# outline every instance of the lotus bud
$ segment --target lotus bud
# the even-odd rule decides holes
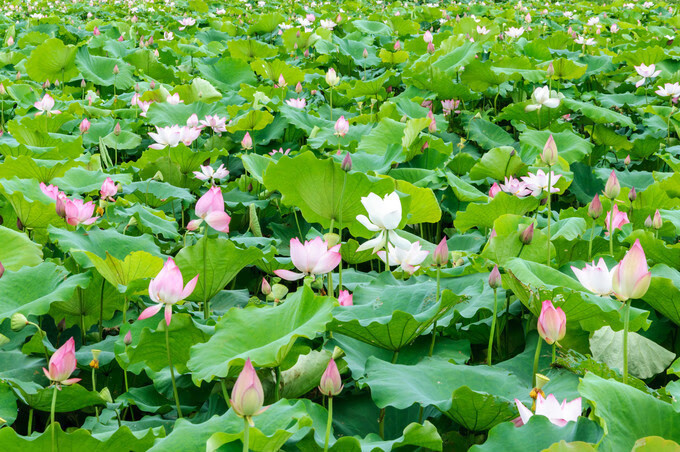
[[[329,68],[329,69],[325,76],[325,80],[327,84],[331,87],[333,87],[339,84],[340,80],[340,79],[336,72],[333,68]]]
[[[397,40],[394,45],[394,49],[395,51],[399,51],[401,49],[401,45],[399,41]]]
[[[334,126],[335,131],[335,135],[337,135],[341,137],[343,137],[348,133],[349,129],[349,122],[343,117],[345,116],[341,116],[336,122]]]
[[[1,262],[0,263],[0,279],[3,276],[5,269]]]
[[[589,206],[588,210],[588,214],[591,218],[596,219],[603,213],[603,207],[599,198],[599,194],[596,194],[593,199]]]
[[[233,388],[230,401],[233,410],[241,417],[248,419],[249,423],[253,424],[251,417],[263,413],[264,393],[261,383],[253,366],[249,358],[245,362],[243,369],[239,375]]]
[[[79,127],[81,134],[84,134],[88,132],[90,128],[91,124],[89,120],[86,118],[84,118],[80,124]]]
[[[0,85],[0,95],[4,96],[6,94],[6,90],[3,84],[1,82]]]
[[[657,209],[653,217],[652,222],[652,227],[657,230],[661,229],[663,222],[659,210]]]
[[[352,167],[352,163],[351,154],[347,152],[341,164],[341,169],[346,172],[347,172],[351,171]]]
[[[95,26],[93,30],[93,35],[95,36],[99,36],[101,33],[97,26]]]
[[[433,54],[435,51],[435,47],[433,43],[431,42],[427,44],[427,51],[429,54]]]
[[[117,122],[114,128],[113,132],[115,136],[119,136],[121,132],[121,127],[119,122]]]
[[[550,345],[561,340],[566,335],[566,316],[561,308],[555,308],[550,300],[543,301],[541,312],[538,319],[537,329],[540,336],[542,338]]]
[[[652,217],[648,215],[644,223],[644,225],[646,228],[650,228],[653,226],[653,222]]]
[[[631,203],[637,198],[637,196],[635,188],[634,187],[632,187],[628,194],[628,198]]]
[[[303,54],[305,58],[308,58],[309,56],[309,50],[310,49],[306,48]]]
[[[490,188],[488,195],[491,198],[493,198],[502,190],[497,182],[494,182],[494,183]]]
[[[124,343],[127,347],[128,346],[132,344],[132,338],[131,331],[128,331],[124,337]]]
[[[15,78],[17,81],[21,79],[21,73],[22,72],[18,71]]]
[[[529,245],[532,242],[534,233],[534,224],[533,222],[521,232],[519,238],[521,242],[525,245]]]
[[[301,93],[303,89],[301,84],[299,81],[296,85],[295,90],[296,93]]]
[[[14,37],[12,36],[10,36],[7,41],[8,46],[12,46],[15,42]]]
[[[625,159],[624,158],[624,163],[627,167],[628,166],[631,164],[631,159],[630,155],[627,155]]]
[[[282,88],[287,86],[287,83],[283,75],[284,74],[280,74],[278,78],[278,86]]]
[[[496,290],[497,288],[501,287],[502,280],[501,279],[501,275],[498,268],[498,265],[495,265],[489,276],[489,285],[492,289]]]
[[[152,80],[150,83],[150,88],[151,90],[155,89],[156,83],[155,85],[155,81]]]
[[[21,331],[24,327],[28,325],[28,321],[27,319],[23,314],[19,313],[16,313],[11,316],[10,324],[12,331],[16,332]]]
[[[327,367],[321,377],[319,388],[320,392],[328,397],[339,395],[343,388],[342,380],[335,362],[332,358],[329,362]]]
[[[546,70],[546,73],[548,77],[550,77],[554,76],[555,72],[554,66],[552,61],[551,61],[548,66]]]
[[[542,161],[550,167],[554,165],[558,162],[558,152],[556,144],[551,133],[543,149],[541,156]]]
[[[47,89],[50,88],[51,84],[50,80],[48,79],[46,79],[42,86],[43,89]]]
[[[115,66],[114,64],[113,73],[114,75],[118,75],[120,72],[120,71],[117,64]]]
[[[341,290],[338,297],[338,301],[341,307],[342,306],[353,306],[353,295],[347,290]]]
[[[140,88],[139,83],[136,83],[134,89],[134,91],[138,94],[140,92]],[[135,105],[137,104],[132,104]]]
[[[449,251],[447,241],[445,236],[442,239],[435,249],[433,256],[433,261],[434,265],[440,266],[446,266],[448,262],[449,258]]]
[[[10,339],[6,336],[4,334],[0,334],[0,347],[4,346],[5,345],[10,342]],[[4,422],[5,422],[4,419],[0,418],[0,424]]]
[[[645,295],[651,282],[651,272],[649,271],[644,251],[638,238],[634,244],[628,251],[622,260],[616,265],[612,271],[612,288],[615,295],[619,300],[624,301],[641,298]]]
[[[426,44],[427,42],[428,44],[433,42],[433,37],[432,33],[428,30],[429,31],[426,31],[423,37],[423,38]]]
[[[368,52],[366,48],[364,48],[362,55],[364,59],[368,57]]]
[[[615,199],[619,195],[620,191],[620,185],[617,178],[616,173],[612,171],[606,183],[604,191],[605,196],[610,199]]]
[[[261,291],[264,296],[269,295],[272,291],[271,285],[267,282],[267,281],[263,276],[261,286]]]
[[[241,144],[242,148],[248,150],[248,149],[252,149],[253,145],[253,142],[251,137],[249,133],[247,131],[244,137],[241,142]]]

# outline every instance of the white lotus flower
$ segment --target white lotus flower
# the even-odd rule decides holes
[[[532,104],[530,104],[525,107],[525,111],[529,112],[531,111],[540,110],[544,106],[552,109],[557,108],[560,104],[560,98],[556,91],[551,92],[549,86],[543,86],[535,89],[532,95]]]
[[[505,33],[508,37],[513,38],[517,38],[521,36],[524,32],[526,30],[522,27],[517,28],[513,27],[510,27]]]
[[[389,242],[387,245],[389,252],[389,267],[398,266],[404,271],[410,274],[412,274],[420,268],[420,265],[425,259],[430,252],[422,249],[418,240],[406,248],[392,246]],[[386,251],[378,251],[377,254],[383,262],[386,262]]]
[[[163,149],[168,146],[172,148],[177,146],[180,142],[182,133],[181,128],[177,125],[166,127],[156,127],[157,133],[149,132],[149,136],[157,143],[148,146],[153,149]]]
[[[402,206],[398,195],[395,191],[381,198],[374,193],[370,193],[367,197],[362,197],[361,201],[368,213],[368,218],[364,215],[359,215],[355,218],[369,230],[375,232],[379,232],[377,237],[363,243],[356,251],[361,251],[372,248],[374,253],[383,248],[388,241],[398,247],[407,248],[411,245],[407,240],[399,236],[395,231],[398,228],[402,218]]]
[[[612,283],[613,269],[609,270],[603,258],[601,258],[596,266],[594,261],[590,264],[586,264],[585,269],[579,269],[573,266],[570,267],[581,284],[589,291],[602,296],[609,296],[612,292]]]
[[[529,189],[534,197],[538,197],[543,191],[548,191],[549,177],[543,170],[539,169],[535,174],[529,172],[527,176],[522,177],[527,189]],[[562,175],[556,175],[552,170],[550,173],[550,193],[557,193],[561,190],[554,185],[561,176]]]

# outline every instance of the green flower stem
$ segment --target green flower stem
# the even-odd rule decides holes
[[[492,323],[491,328],[488,345],[487,358],[487,362],[489,366],[492,365],[493,342],[494,338],[494,333],[499,333],[496,331],[497,313],[497,289],[494,289],[494,305]]]
[[[342,224],[343,210],[343,202],[346,183],[347,177],[347,172],[344,172],[343,178],[343,182],[339,204],[338,212],[339,220],[339,227],[338,233],[340,238],[338,242],[342,243],[342,234],[343,228]],[[338,297],[342,288],[342,259],[338,266],[339,277],[338,288]]]
[[[553,343],[552,350],[552,362],[554,365],[556,358],[556,349],[557,343]]]
[[[95,367],[91,367],[92,379],[92,391],[94,392],[98,391],[96,389],[96,378]],[[95,411],[96,415],[97,423],[99,423],[99,412],[98,407],[95,407]]]
[[[102,278],[102,283],[100,293],[100,309],[98,326],[99,336],[99,340],[103,340],[103,320],[104,298],[104,292],[106,281],[106,279]]]
[[[379,418],[379,436],[384,440],[385,437],[384,432],[384,425],[386,408],[382,408],[380,411]],[[396,363],[399,355],[399,351],[397,350],[395,351],[394,351],[391,363],[394,364]]]
[[[210,314],[209,300],[207,298],[207,280],[206,276],[207,272],[207,255],[208,243],[207,245],[208,237],[208,225],[206,224],[204,228],[204,234],[202,239],[203,245],[203,271],[202,275],[203,285],[203,296],[204,318],[206,320],[209,318]]]
[[[588,261],[590,261],[592,257],[592,244],[594,236],[595,220],[594,218],[592,221],[590,240],[589,238],[588,257]]]
[[[169,325],[165,325],[166,348],[167,352],[168,362],[170,367],[171,375],[171,379],[176,406],[178,413],[178,417],[181,418],[183,417],[180,405],[176,383],[175,378],[174,369],[171,357],[170,349],[169,336]]]
[[[224,398],[228,408],[231,408],[231,404],[229,398],[226,387],[226,383],[224,378],[223,377],[220,381],[222,391],[223,395]]]
[[[280,400],[280,389],[281,375],[281,371],[279,366],[278,366],[274,368],[275,372],[275,402],[279,400]]]
[[[441,294],[440,293],[440,275],[441,267],[437,265],[436,278],[436,302],[439,303]],[[432,357],[434,349],[436,340],[436,332],[437,324],[436,319],[433,325],[432,336],[432,340],[430,346],[428,356]]]
[[[551,255],[550,251],[551,239],[551,197],[552,199],[551,190],[551,178],[552,174],[551,167],[549,164],[548,169],[548,183],[547,214],[547,236],[548,240],[547,247],[547,262],[546,264],[549,268],[551,265]]]
[[[51,427],[51,444],[52,452],[56,452],[55,425],[55,415],[56,405],[58,390],[55,383],[53,390],[53,394],[51,406],[50,429]]]
[[[626,310],[624,319],[623,342],[623,383],[627,385],[628,375],[628,337],[630,318],[630,314],[631,300],[627,300],[625,304],[625,310]]]
[[[248,452],[249,450],[249,431],[250,427],[249,422],[247,417],[244,417],[244,427],[243,448],[243,452]]]
[[[332,100],[333,94],[333,88],[334,87],[330,86],[330,94],[329,98],[330,104],[330,120],[333,121],[333,98]]]
[[[538,371],[538,367],[540,354],[543,340],[539,335],[535,354],[534,358],[532,378],[532,387],[536,387],[536,375]]]
[[[385,270],[389,272],[391,272],[391,268],[389,264],[389,240],[385,245]]]
[[[30,436],[32,432],[33,415],[34,409],[32,408],[29,409],[29,414],[27,430],[27,436]]]
[[[610,224],[609,243],[609,248],[610,254],[612,258],[614,257],[613,248],[613,237],[615,233],[616,229],[612,227],[613,219],[611,219],[611,214],[610,217]]]
[[[328,414],[325,438],[324,452],[328,451],[330,435],[331,431],[332,424],[333,410],[333,397],[328,397]]]

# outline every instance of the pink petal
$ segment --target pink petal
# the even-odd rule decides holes
[[[172,305],[168,304],[165,305],[165,310],[164,315],[167,326],[169,326],[171,322],[172,312]]]
[[[304,278],[305,275],[302,273],[296,273],[289,270],[281,269],[273,271],[275,274],[285,280],[290,281],[295,281]]]
[[[199,276],[198,274],[188,282],[184,288],[181,295],[183,300],[184,299],[185,299],[192,294],[198,281]]]
[[[153,306],[147,308],[142,312],[138,318],[138,320],[142,320],[148,318],[149,318],[157,314],[163,306],[163,305],[159,303]]]
[[[226,212],[213,211],[205,217],[205,221],[214,229],[221,232],[228,233],[229,231],[229,226],[231,218]]]

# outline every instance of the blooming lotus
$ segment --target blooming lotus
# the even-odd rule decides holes
[[[199,122],[204,127],[212,129],[214,133],[219,133],[227,131],[226,126],[226,117],[221,117],[217,115],[206,115],[204,119]]]
[[[178,21],[180,25],[182,25],[179,29],[180,31],[185,29],[186,27],[193,26],[196,22],[196,20],[192,18],[187,17],[182,19]]]
[[[599,259],[597,266],[593,260],[592,264],[586,264],[585,269],[579,269],[573,266],[570,267],[579,281],[587,290],[601,296],[609,296],[612,292],[612,279],[613,271],[609,270],[603,258]]]
[[[511,176],[512,177],[505,177],[504,184],[500,184],[500,189],[504,192],[515,195],[520,198],[526,197],[532,193],[531,189],[528,188],[525,182],[519,180]]]
[[[180,99],[179,93],[174,93],[176,94],[171,95],[166,98],[166,102],[171,105],[176,105],[180,103],[184,103],[184,101]]]
[[[41,182],[40,183],[40,188],[43,193],[47,196],[56,201],[59,193],[59,190],[57,186],[53,185],[46,185],[45,183]]]
[[[422,250],[420,243],[417,241],[412,243],[406,248],[396,247],[389,243],[387,245],[389,253],[389,266],[397,266],[407,273],[412,274],[420,268],[420,265],[425,259],[429,253],[429,251]],[[378,251],[377,253],[383,262],[386,262],[386,251]]]
[[[153,101],[144,101],[138,100],[137,102],[137,106],[139,107],[141,111],[140,116],[145,117],[146,117],[149,108]]]
[[[554,185],[561,176],[562,175],[556,175],[551,170],[550,177],[542,170],[538,169],[535,175],[529,171],[528,176],[521,177],[525,184],[526,189],[528,189],[534,197],[540,196],[542,192],[549,190],[549,193],[559,193],[560,189],[554,186]],[[548,187],[549,183],[550,178],[550,187]]]
[[[402,207],[398,194],[394,192],[381,198],[374,193],[370,193],[367,197],[362,197],[361,201],[368,213],[368,218],[364,215],[359,215],[355,218],[370,231],[375,232],[379,232],[378,236],[363,243],[356,251],[361,251],[373,248],[373,253],[385,247],[387,241],[402,248],[408,248],[411,243],[399,236],[395,231],[397,229],[402,218]]]
[[[148,147],[154,149],[163,149],[168,146],[172,148],[177,146],[181,140],[182,136],[181,128],[177,125],[172,125],[174,126],[162,127],[156,126],[157,133],[149,132],[149,136],[156,142]]]
[[[249,358],[248,358],[245,363],[243,368],[233,387],[230,400],[231,406],[234,411],[238,416],[246,419],[252,427],[254,424],[252,417],[260,414],[265,411],[268,407],[263,407],[264,399],[264,393],[261,383],[253,366]]]
[[[517,38],[521,36],[524,32],[525,31],[523,27],[516,28],[514,27],[509,27],[505,34],[509,37],[512,38]]]
[[[341,306],[353,306],[353,294],[352,294],[347,290],[341,290],[338,297],[338,301]]]
[[[100,194],[101,198],[110,201],[114,201],[113,197],[118,193],[118,187],[113,180],[108,176],[103,183],[100,190]]]
[[[587,38],[583,36],[579,36],[573,41],[578,44],[585,46],[592,46],[596,44],[596,42],[594,38]]]
[[[539,335],[550,345],[564,338],[566,331],[566,316],[561,308],[555,308],[550,300],[543,300],[542,307],[538,320],[537,327]]]
[[[635,243],[628,251],[622,260],[612,270],[612,288],[614,293],[617,298],[623,301],[640,298],[645,295],[651,282],[651,272],[649,271],[644,251],[637,238]]]
[[[296,99],[287,99],[286,102],[289,106],[294,107],[292,108],[304,109],[306,105],[306,100],[303,98],[300,98]]]
[[[487,27],[483,26],[477,26],[477,33],[481,35],[485,35],[489,33],[491,31],[485,28]]]
[[[159,312],[164,305],[165,309],[164,315],[167,326],[171,324],[172,306],[188,297],[194,291],[199,275],[197,275],[183,287],[183,277],[181,272],[171,256],[165,263],[163,267],[156,277],[152,279],[149,285],[149,297],[157,304],[147,308],[139,316],[138,320],[142,320],[153,316]]]
[[[198,229],[201,223],[204,221],[215,230],[227,233],[229,230],[230,216],[225,212],[224,199],[220,188],[216,186],[212,186],[196,203],[195,212],[199,219],[193,220],[187,225],[187,229],[191,231]]]
[[[332,31],[337,25],[338,24],[331,20],[322,19],[320,22],[321,27],[325,29],[330,30]]]
[[[197,127],[184,126],[180,128],[180,141],[187,146],[190,146],[201,134],[201,129]]]
[[[673,83],[665,83],[663,87],[661,86],[657,86],[658,90],[654,92],[661,97],[668,97],[675,98],[680,96],[680,83],[677,82]]]
[[[525,111],[529,112],[539,110],[544,106],[552,109],[557,108],[560,104],[560,97],[556,91],[551,91],[548,86],[544,86],[536,88],[532,94],[532,103],[525,107]]]
[[[428,44],[433,42],[433,36],[432,34],[429,30],[425,32],[423,38],[424,42]]]
[[[630,223],[626,212],[619,211],[617,204],[614,204],[612,210],[608,212],[605,218],[606,231],[606,235],[610,234],[612,230],[620,229],[625,224]]]
[[[68,224],[75,226],[82,224],[89,225],[95,222],[100,217],[93,217],[95,206],[93,202],[91,201],[84,203],[82,199],[77,199],[71,200],[65,197],[65,194],[63,198],[64,215]],[[60,198],[58,196],[57,203],[57,207],[59,207],[59,202]]]
[[[548,418],[550,422],[561,427],[565,426],[569,421],[577,421],[582,411],[581,401],[580,397],[568,403],[566,399],[560,404],[552,393],[545,398],[539,393],[536,399],[536,415],[544,416]],[[522,424],[526,424],[534,414],[519,401],[520,400],[514,399],[519,412]]]
[[[210,166],[200,166],[201,171],[194,171],[193,173],[197,179],[204,181],[210,180],[212,184],[215,180],[219,180],[223,179],[229,175],[229,171],[225,169],[222,163],[216,171]]]
[[[72,337],[58,349],[50,358],[48,366],[49,370],[43,367],[43,371],[46,377],[60,390],[62,385],[71,385],[76,383],[82,379],[78,378],[69,378],[76,369],[77,365],[75,354],[75,343]]]
[[[341,261],[340,248],[340,244],[335,245],[329,249],[327,242],[320,237],[317,237],[310,241],[305,241],[303,245],[297,237],[290,240],[290,249],[292,264],[302,273],[298,273],[288,270],[280,269],[273,272],[278,276],[289,281],[294,281],[309,275],[313,277],[317,275],[328,273],[335,269]]]
[[[459,108],[460,100],[449,99],[451,100],[447,100],[441,101],[442,108],[444,116],[447,116],[454,112],[457,114],[461,112],[460,111],[455,109]]]
[[[658,76],[661,72],[661,70],[655,70],[655,64],[651,64],[648,66],[643,63],[638,66],[634,66],[636,72],[643,78],[636,83],[636,87],[640,87],[645,83],[647,78],[654,78]]]
[[[34,107],[39,111],[34,115],[38,116],[44,113],[50,116],[53,114],[57,114],[62,113],[58,110],[52,110],[55,104],[54,100],[49,94],[45,94],[41,100],[35,102]]]

